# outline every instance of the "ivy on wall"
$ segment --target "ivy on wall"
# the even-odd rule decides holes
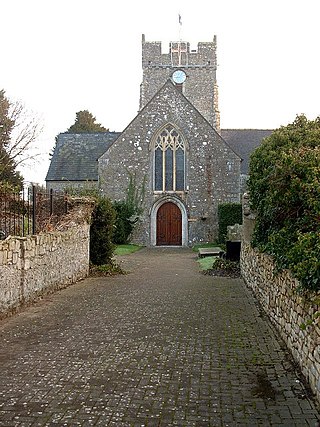
[[[146,178],[145,176],[140,186],[137,183],[136,175],[128,171],[129,181],[128,187],[126,193],[126,199],[121,201],[115,201],[113,205],[116,212],[116,217],[113,241],[117,244],[124,244],[129,243],[130,237],[135,225],[143,211],[143,205],[145,197]]]

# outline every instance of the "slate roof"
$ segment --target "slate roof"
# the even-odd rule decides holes
[[[78,134],[64,133],[58,135],[58,139],[51,161],[48,172],[46,177],[46,181],[59,181],[63,180],[72,181],[98,180],[98,159],[110,146],[118,137],[121,133],[117,132],[99,132],[97,133],[80,133]]]
[[[221,129],[221,136],[226,142],[243,160],[241,163],[241,174],[249,174],[249,165],[250,155],[261,143],[263,139],[271,134],[274,130],[266,129]]]

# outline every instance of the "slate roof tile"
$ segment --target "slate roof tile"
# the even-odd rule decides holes
[[[64,133],[58,135],[58,140],[53,154],[48,172],[46,177],[46,181],[58,181],[65,180],[69,181],[98,180],[98,159],[110,146],[118,137],[121,133],[117,132],[99,132],[97,133],[80,133],[78,134]]]
[[[221,129],[221,136],[227,143],[243,160],[241,163],[241,174],[249,174],[249,166],[250,156],[253,151],[261,144],[263,139],[270,135],[274,131],[269,129]]]

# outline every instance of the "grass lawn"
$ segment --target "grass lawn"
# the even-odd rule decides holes
[[[211,256],[206,257],[200,258],[196,261],[199,263],[200,267],[201,270],[204,271],[212,268],[214,262],[216,261],[217,257]]]
[[[115,250],[114,253],[116,255],[125,255],[136,252],[142,248],[142,246],[131,244],[122,245],[117,245]]]

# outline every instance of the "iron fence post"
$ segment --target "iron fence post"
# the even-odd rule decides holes
[[[67,195],[68,197],[68,193],[65,189],[65,197],[64,195],[65,199],[65,214],[69,213],[68,212],[68,199]]]
[[[21,188],[22,198],[22,213],[21,217],[22,221],[22,237],[26,236],[25,235],[25,200],[24,187]]]
[[[50,216],[52,216],[53,212],[53,189],[50,189]]]
[[[27,192],[28,190],[27,197],[27,206],[28,212],[27,210],[28,224],[28,233],[27,233],[29,236],[30,232],[30,223],[31,217],[30,212],[30,208],[31,202],[30,204],[31,194],[30,187],[29,185]]]
[[[34,236],[36,233],[36,186],[33,185],[32,188],[32,232]]]

